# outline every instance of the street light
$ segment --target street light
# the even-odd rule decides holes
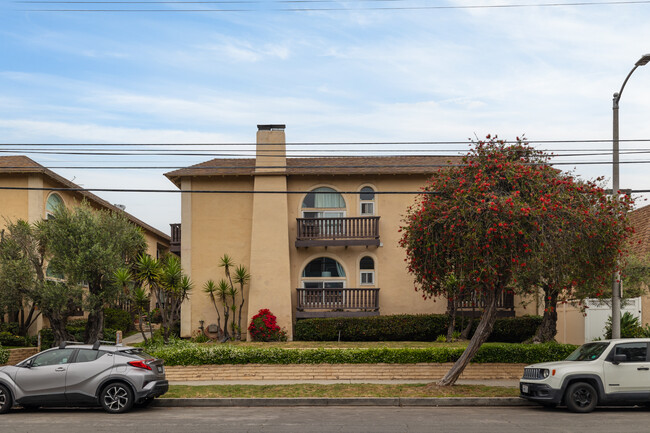
[[[636,63],[625,79],[619,91],[613,94],[613,161],[612,194],[618,194],[619,188],[619,114],[618,114],[620,98],[627,82],[632,74],[639,66],[643,66],[650,62],[650,54],[644,54]],[[620,338],[620,305],[621,301],[620,280],[620,271],[616,270],[613,277],[612,294],[612,338]]]

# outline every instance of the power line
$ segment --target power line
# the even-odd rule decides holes
[[[145,147],[156,146],[270,146],[276,146],[277,144],[258,143],[254,142],[190,143],[183,142],[181,143],[0,143],[0,146],[24,146],[33,147],[40,146],[44,147],[57,146],[67,146],[71,147],[86,146],[104,146],[109,147],[122,146],[126,147],[141,146]],[[286,146],[354,146],[365,145],[369,146],[374,145],[472,145],[477,143],[469,139],[462,141],[446,141],[442,140],[420,141],[349,141],[335,142],[331,141],[315,142],[285,142]],[[521,140],[521,143],[531,144],[582,144],[595,143],[612,144],[612,139],[568,139],[564,140]],[[641,143],[650,142],[650,138],[641,138],[639,139],[622,139],[618,141],[621,143]],[[502,140],[506,144],[516,144],[520,142],[512,140]]]
[[[354,158],[363,157],[390,157],[405,156],[407,152],[413,156],[458,157],[458,152],[465,156],[467,151],[462,149],[438,149],[434,150],[418,149],[375,149],[372,155],[367,154],[368,150],[348,149],[343,151],[336,149],[324,149],[304,154],[297,150],[284,153],[271,150],[261,150],[262,156],[284,156],[292,158],[333,158],[350,157]],[[146,150],[115,152],[99,151],[91,149],[82,149],[78,151],[73,151],[64,149],[48,150],[34,150],[14,148],[10,149],[0,150],[0,153],[40,154],[55,155],[111,156],[180,156],[237,157],[254,157],[258,154],[254,150],[244,153],[234,151],[226,153],[207,152],[178,152],[171,150],[163,152],[156,150]],[[534,149],[546,153],[548,157],[601,156],[612,155],[612,150],[595,149]],[[620,154],[643,154],[650,153],[650,149],[633,149],[619,151]],[[456,155],[433,154],[429,152],[456,152]],[[582,152],[580,153],[552,153],[554,152]],[[350,153],[358,153],[361,155],[347,155]],[[330,154],[320,155],[321,152]],[[339,152],[332,156],[333,152]]]

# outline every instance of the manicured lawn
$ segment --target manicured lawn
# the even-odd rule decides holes
[[[311,384],[293,384],[291,385],[213,385],[201,386],[171,385],[169,391],[161,398],[290,398],[327,397],[331,398],[354,397],[518,397],[519,389],[515,387],[507,387],[476,385],[457,385],[449,387],[441,387],[431,384],[333,384],[329,385]]]

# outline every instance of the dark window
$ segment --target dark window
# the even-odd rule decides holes
[[[366,256],[360,260],[360,269],[365,270],[373,270],[374,268],[374,261],[372,257]]]
[[[302,277],[314,277],[318,278],[325,277],[345,277],[345,273],[341,265],[336,261],[330,258],[325,257],[321,257],[311,261],[304,269],[303,272]]]
[[[621,354],[626,356],[626,362],[645,362],[647,359],[647,343],[623,343],[625,344],[620,344],[615,347],[615,355],[621,355]]]
[[[98,350],[82,349],[80,349],[77,355],[76,360],[77,363],[88,362],[93,361],[98,358],[99,352]]]
[[[374,189],[370,187],[363,187],[360,192],[360,200],[365,201],[370,201],[374,200],[375,194]]]

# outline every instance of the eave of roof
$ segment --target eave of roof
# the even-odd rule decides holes
[[[340,157],[292,158],[286,158],[286,169],[283,174],[288,176],[297,175],[315,175],[320,176],[343,175],[430,175],[450,163],[458,163],[462,157],[454,156],[410,156]],[[217,158],[196,165],[165,173],[167,178],[180,188],[180,179],[184,177],[229,176],[251,176],[255,174],[255,158]]]
[[[29,158],[25,156],[20,155],[18,156],[0,156],[0,174],[8,173],[13,174],[41,174],[51,179],[60,184],[65,188],[80,189],[81,187],[48,169]],[[133,223],[163,239],[167,242],[171,241],[170,236],[159,230],[149,225],[127,212],[102,199],[91,192],[83,190],[76,191],[86,199],[112,211],[125,214],[124,215]]]

